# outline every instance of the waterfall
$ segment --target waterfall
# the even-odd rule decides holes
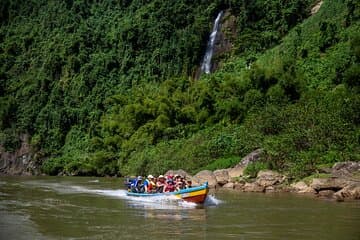
[[[220,11],[215,20],[213,28],[208,41],[206,51],[203,59],[201,65],[201,72],[203,72],[207,74],[209,74],[211,70],[211,61],[213,54],[216,37],[218,32],[220,28],[220,20],[223,14],[223,11]]]

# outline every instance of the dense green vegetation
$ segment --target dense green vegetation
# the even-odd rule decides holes
[[[193,172],[203,169],[225,168],[235,165],[243,157],[257,148],[264,148],[263,162],[251,167],[249,173],[265,167],[282,171],[296,178],[316,173],[318,164],[329,164],[339,161],[360,160],[360,97],[359,93],[360,59],[360,4],[354,0],[326,0],[317,14],[309,16],[310,8],[315,1],[268,1],[264,0],[248,1],[140,1],[29,1],[28,5],[15,0],[6,0],[0,9],[0,93],[0,136],[1,144],[9,151],[15,150],[20,144],[18,137],[21,132],[31,135],[31,144],[43,164],[43,171],[48,174],[71,173],[86,175],[162,173],[171,168],[181,168]],[[226,9],[236,17],[236,41],[231,52],[222,61],[220,69],[211,75],[204,75],[198,80],[192,79],[203,54],[213,18],[220,9]]]

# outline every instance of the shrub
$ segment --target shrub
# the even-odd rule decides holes
[[[255,178],[260,170],[263,170],[268,169],[268,164],[267,164],[263,162],[253,162],[255,163],[251,163],[245,168],[244,173],[244,175],[248,175],[251,178]]]

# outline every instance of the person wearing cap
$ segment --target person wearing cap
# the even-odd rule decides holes
[[[151,174],[149,175],[148,176],[146,180],[145,179],[144,186],[145,192],[150,193],[154,192],[152,191],[155,190],[156,184],[154,182],[154,178]]]
[[[162,193],[164,190],[165,184],[166,186],[165,177],[163,175],[159,175],[158,180],[156,183],[156,192],[158,192]]]
[[[140,193],[144,192],[144,186],[142,182],[142,177],[140,176],[139,175],[131,185],[131,191],[133,192]]]

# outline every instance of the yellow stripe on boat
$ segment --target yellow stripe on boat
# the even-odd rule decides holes
[[[184,198],[193,197],[201,195],[206,195],[208,191],[208,189],[204,189],[200,190],[192,192],[185,193],[179,194],[174,195],[179,198]]]

